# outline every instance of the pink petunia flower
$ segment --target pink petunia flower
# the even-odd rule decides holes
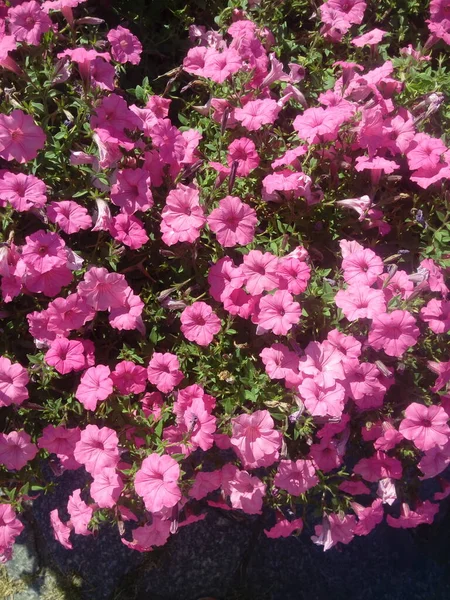
[[[211,448],[214,443],[213,435],[216,429],[216,418],[207,410],[204,400],[196,397],[184,413],[183,420],[188,433],[189,442],[194,449],[200,448],[205,451]]]
[[[432,298],[427,305],[420,310],[420,318],[424,321],[428,323],[428,325],[433,332],[437,334],[442,334],[447,333],[450,329],[450,302],[439,300]]]
[[[233,465],[226,465],[222,470],[222,487],[226,494],[230,496],[231,505],[235,509],[241,509],[248,514],[261,514],[262,503],[266,490],[266,486],[259,478],[252,476],[246,471],[240,471]]]
[[[164,243],[170,246],[178,242],[186,242],[191,243],[197,239],[200,235],[200,231],[206,221],[203,210],[199,202],[199,193],[197,188],[192,185],[187,186],[183,184],[179,184],[176,188],[170,191],[166,199],[166,204],[161,213],[162,217],[161,228]]]
[[[176,505],[181,499],[181,492],[178,486],[178,480],[180,476],[180,468],[178,464],[174,459],[167,455],[160,456],[154,453],[144,459],[140,468],[137,472],[135,478],[135,489],[137,494],[143,498],[147,510],[151,512],[157,512],[164,508],[170,508]]]
[[[273,124],[277,118],[281,108],[274,99],[261,99],[247,102],[243,108],[236,108],[234,112],[234,118],[238,121],[249,131],[255,131],[260,129],[265,124]]]
[[[218,489],[222,484],[222,470],[216,470],[209,472],[203,472],[201,471],[196,474],[194,482],[189,492],[189,496],[197,500],[199,500],[205,497],[210,493]]]
[[[17,109],[12,111],[9,115],[0,114],[0,157],[8,161],[15,159],[20,163],[24,163],[36,158],[38,151],[44,147],[46,136],[41,128],[35,124],[31,116],[27,115],[22,111]]]
[[[375,316],[370,329],[368,337],[368,344],[377,350],[383,349],[388,356],[401,357],[406,350],[416,344],[420,333],[415,320],[408,311],[396,310],[391,313],[386,313]]]
[[[283,519],[277,522],[276,525],[269,529],[270,530],[265,529],[264,532],[267,537],[273,539],[283,537],[289,537],[296,530],[299,534],[303,527],[303,520],[300,518],[289,521],[287,519]]]
[[[62,522],[59,516],[58,509],[55,509],[50,512],[50,524],[52,528],[53,532],[54,539],[58,541],[64,548],[69,549],[73,549],[72,543],[70,541],[71,525],[69,520],[69,525]]]
[[[285,490],[290,494],[294,496],[298,496],[319,483],[319,479],[316,474],[316,470],[312,462],[313,461],[300,459],[296,461],[284,460],[280,461],[277,472],[274,479],[274,485]]]
[[[335,302],[338,307],[341,308],[346,318],[350,321],[367,318],[372,319],[377,315],[385,313],[386,309],[386,301],[382,290],[375,290],[364,284],[352,284],[345,290],[338,291],[335,297]]]
[[[341,417],[343,410],[346,396],[344,387],[339,383],[329,374],[325,373],[314,378],[306,377],[298,387],[298,391],[300,396],[304,402],[306,409],[314,416],[320,416]]]
[[[34,207],[37,208],[42,208],[47,201],[47,197],[46,193],[47,189],[45,183],[33,175],[27,175],[19,173],[4,172],[0,179],[0,200],[4,202],[9,202],[13,208],[19,212],[24,212],[29,210]]]
[[[45,361],[50,365],[55,367],[56,371],[62,374],[66,374],[74,371],[78,371],[85,368],[86,360],[84,354],[84,348],[81,342],[76,340],[69,340],[66,338],[57,338],[51,342],[50,348],[45,355]]]
[[[85,299],[88,305],[95,309],[100,311],[123,307],[125,292],[128,286],[124,276],[117,273],[110,273],[104,268],[91,267],[84,275],[84,280],[78,284],[78,294]]]
[[[35,457],[38,452],[36,445],[32,443],[30,435],[23,431],[13,431],[8,434],[2,433],[0,435],[0,464],[3,464],[8,470],[19,470]]]
[[[431,503],[431,502],[427,500],[424,502],[416,506],[415,510],[411,510],[408,504],[402,502],[401,509],[401,513],[399,517],[395,518],[390,515],[387,515],[387,522],[391,527],[398,528],[413,528],[424,523],[431,524],[439,510],[439,505]]]
[[[323,546],[325,552],[340,542],[347,545],[354,537],[354,530],[357,524],[355,516],[338,513],[330,513],[332,514],[325,515],[322,521],[322,525],[315,525],[315,535],[310,538],[315,544]]]
[[[210,294],[217,302],[223,302],[225,298],[231,294],[233,290],[241,288],[244,284],[245,278],[241,267],[236,267],[231,258],[227,257],[223,257],[210,267],[208,274],[208,282],[210,286]]]
[[[297,132],[300,139],[305,140],[311,144],[320,143],[336,139],[337,132],[342,121],[338,116],[338,112],[333,108],[310,108],[306,110],[300,115],[296,117],[293,123],[293,127]]]
[[[95,425],[87,425],[80,435],[80,439],[76,444],[74,454],[75,459],[81,464],[85,466],[86,470],[93,476],[102,472],[106,468],[115,468],[119,460],[118,438],[115,431],[107,427],[100,428]]]
[[[131,549],[143,552],[147,552],[152,550],[154,546],[160,546],[165,545],[170,536],[170,529],[171,525],[170,521],[160,518],[153,514],[151,525],[146,524],[133,530],[133,541],[129,542],[123,538],[121,538],[123,543]]]
[[[0,506],[0,560],[3,562],[11,557],[12,549],[16,538],[20,535],[24,528],[24,527],[20,520],[16,518],[16,513],[10,504],[2,503]]]
[[[378,276],[383,272],[384,268],[382,260],[371,250],[367,248],[359,251],[353,252],[344,258],[342,263],[342,267],[344,271],[344,279],[347,284],[361,284],[369,286],[376,282]]]
[[[258,250],[251,250],[248,254],[244,256],[243,263],[243,272],[246,277],[246,288],[251,295],[257,295],[265,291],[269,291],[275,289],[279,285],[278,264],[278,258],[269,252],[263,253]]]
[[[111,380],[120,393],[125,395],[141,393],[145,391],[147,379],[147,370],[131,361],[124,360],[116,364],[114,371],[111,374]]]
[[[31,0],[20,4],[9,9],[8,13],[9,29],[10,33],[14,36],[17,41],[21,41],[31,45],[39,45],[43,34],[52,28],[52,21],[42,9],[39,3],[35,0]]]
[[[259,166],[260,159],[253,141],[246,137],[242,137],[235,140],[228,146],[227,161],[230,168],[236,161],[237,165],[236,174],[239,177],[247,177],[253,170]]]
[[[109,231],[113,238],[119,241],[133,250],[140,248],[148,242],[149,238],[143,226],[142,221],[133,215],[124,214],[120,214],[114,217],[113,217],[109,227]]]
[[[122,479],[115,469],[111,468],[105,468],[94,476],[94,479],[90,486],[90,494],[91,496],[100,508],[113,508],[117,503],[124,487]]]
[[[243,414],[238,417],[232,419],[232,430],[231,445],[235,450],[245,467],[252,468],[259,466],[270,466],[278,457],[278,452],[281,446],[282,436],[280,432],[274,429],[274,421],[267,410],[259,410],[249,414]]]
[[[373,456],[359,460],[353,469],[354,473],[362,476],[366,481],[373,482],[388,478],[393,479],[401,479],[402,475],[402,466],[400,461],[394,457],[390,457],[381,451],[377,451]]]
[[[120,207],[124,212],[131,215],[138,211],[146,211],[153,206],[153,199],[150,187],[151,181],[147,170],[140,168],[135,169],[124,169],[119,171],[117,175],[117,182],[111,187],[111,200],[115,205]]]
[[[76,489],[69,497],[67,508],[70,518],[71,524],[75,533],[84,536],[91,535],[92,531],[87,528],[93,514],[93,508],[85,503],[81,498],[81,489]]]
[[[314,465],[323,472],[329,472],[341,466],[342,460],[338,445],[336,441],[327,437],[324,437],[319,444],[312,444],[310,447],[309,458],[313,460]]]
[[[289,350],[288,347],[282,344],[274,344],[269,348],[265,348],[261,351],[260,356],[265,366],[266,373],[268,374],[271,379],[288,379],[298,374],[299,357],[296,353]]]
[[[293,257],[287,256],[279,259],[278,267],[279,279],[279,289],[283,290],[286,289],[293,295],[297,295],[304,292],[307,287],[311,272],[310,267],[303,261]]]
[[[294,301],[292,296],[287,290],[278,290],[272,295],[269,294],[262,297],[259,304],[259,310],[257,318],[257,322],[263,329],[272,331],[276,335],[285,335],[291,330],[293,326],[299,322],[301,315],[301,308],[299,303]]]
[[[119,25],[116,29],[112,29],[108,31],[107,38],[111,45],[111,52],[113,59],[122,64],[130,63],[134,65],[139,64],[142,51],[142,45],[137,37],[132,34],[128,29]]]
[[[27,370],[18,363],[12,363],[7,357],[1,356],[0,359],[0,406],[9,406],[13,404],[18,405],[22,404],[29,396],[27,385],[29,381]]]
[[[76,443],[80,440],[80,427],[70,428],[63,426],[59,426],[47,425],[43,430],[42,435],[38,440],[37,444],[39,448],[43,448],[51,453],[55,453],[64,465],[64,469],[78,469],[81,465],[73,458]]]
[[[421,450],[426,451],[436,446],[443,446],[449,441],[450,429],[447,423],[449,416],[442,407],[434,405],[429,407],[416,403],[411,403],[405,411],[405,419],[400,423],[399,432],[407,439],[413,441],[414,445]]]
[[[351,505],[358,518],[358,522],[353,531],[355,535],[361,536],[369,534],[378,524],[382,522],[384,515],[383,504],[381,499],[376,499],[370,506],[364,507],[355,502],[351,502]]]
[[[180,383],[184,376],[182,372],[179,369],[179,361],[175,354],[167,353],[159,353],[155,352],[152,356],[147,371],[149,382],[156,386],[159,391],[166,394],[170,392]]]
[[[82,230],[89,229],[92,225],[92,220],[85,207],[81,206],[76,201],[64,200],[66,201],[52,202],[47,209],[47,215],[50,221],[58,224],[63,231],[68,234],[72,234]]]
[[[377,28],[375,28],[362,35],[352,39],[351,42],[354,46],[358,47],[362,47],[366,45],[375,46],[379,44],[387,32]]]
[[[219,207],[213,210],[208,217],[207,221],[210,228],[216,234],[218,242],[225,247],[233,247],[237,245],[247,245],[253,241],[257,219],[255,210],[244,203],[237,197],[227,196],[219,201]]]
[[[221,330],[221,322],[210,306],[204,302],[198,301],[184,309],[180,317],[181,324],[181,330],[185,338],[202,346],[206,346],[210,344],[215,336]]]
[[[113,382],[110,376],[111,373],[109,367],[102,365],[97,365],[86,370],[82,376],[74,396],[80,401],[87,410],[95,411],[98,402],[107,399],[109,395],[113,393]]]
[[[80,297],[77,293],[70,294],[65,298],[57,298],[48,304],[46,312],[48,319],[48,327],[49,331],[65,336],[69,334],[70,331],[80,329],[86,323],[94,318],[95,312],[92,308],[88,306],[84,298]]]
[[[109,322],[112,327],[121,330],[127,330],[125,331],[136,329],[143,335],[145,334],[145,327],[141,316],[144,306],[144,302],[140,299],[139,295],[134,294],[131,288],[127,287],[125,290],[124,295],[123,306],[111,309],[109,317]]]
[[[204,56],[204,64],[200,74],[204,77],[208,78],[217,83],[222,83],[229,77],[241,69],[242,65],[242,59],[238,52],[232,48],[228,48],[220,52],[213,48],[208,48]]]

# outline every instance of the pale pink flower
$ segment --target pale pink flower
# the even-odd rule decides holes
[[[85,368],[86,360],[84,354],[84,349],[82,343],[77,340],[69,340],[66,338],[57,338],[51,342],[50,348],[45,355],[45,361],[56,369],[56,371],[64,375],[73,371],[78,371]]]
[[[375,316],[370,329],[367,343],[375,349],[379,350],[383,349],[388,356],[401,357],[406,350],[416,344],[420,333],[415,320],[408,311],[396,310],[391,313],[386,313]]]
[[[34,159],[37,155],[38,151],[44,147],[46,136],[41,128],[36,125],[32,117],[17,109],[12,111],[9,115],[0,114],[0,157],[8,161],[15,159],[20,163],[24,163]]]
[[[278,452],[281,446],[282,438],[282,434],[278,431],[274,429],[274,421],[267,410],[259,410],[249,414],[243,414],[232,419],[232,432],[231,443],[245,467],[254,468],[258,466],[270,466],[278,457]]]
[[[402,466],[399,460],[393,457],[390,457],[381,451],[377,451],[373,456],[359,460],[353,469],[354,473],[362,476],[366,481],[373,482],[388,478],[395,479],[401,479],[402,475]]]
[[[191,405],[185,410],[183,417],[184,424],[188,433],[189,442],[194,449],[200,448],[205,451],[211,448],[214,443],[213,435],[216,429],[216,419],[207,409],[203,400],[199,398],[195,398]]]
[[[287,289],[291,294],[296,295],[304,292],[307,287],[311,272],[310,267],[303,261],[293,257],[286,256],[279,259],[278,267],[279,279],[279,288],[282,290]]]
[[[303,527],[303,522],[301,518],[300,518],[289,521],[287,519],[283,519],[279,521],[271,528],[269,530],[265,529],[264,532],[267,537],[273,539],[283,537],[289,537],[295,530],[299,534]]]
[[[93,514],[93,508],[87,505],[81,498],[81,489],[76,489],[69,497],[67,508],[70,518],[71,524],[75,533],[84,536],[91,535],[92,531],[87,528]]]
[[[403,299],[408,299],[414,289],[414,283],[409,279],[409,275],[404,271],[398,269],[392,276],[387,273],[381,274],[379,279],[378,286],[381,287],[387,304],[394,296],[398,296]]]
[[[22,248],[22,259],[28,268],[32,269],[38,273],[41,274],[51,271],[54,273],[54,268],[63,267],[67,264],[67,254],[65,248],[65,241],[57,234],[40,230],[26,237],[26,243]]]
[[[79,427],[71,428],[67,428],[63,426],[59,426],[47,425],[43,430],[42,435],[38,440],[37,444],[39,448],[45,448],[48,452],[56,454],[58,458],[62,461],[65,469],[78,469],[81,465],[75,459],[73,455],[76,443],[80,440],[80,431]]]
[[[315,525],[315,535],[311,536],[311,540],[317,545],[323,546],[325,552],[340,542],[347,545],[354,537],[354,530],[357,524],[355,516],[338,513],[331,513],[323,517],[322,525]]]
[[[271,379],[277,379],[292,378],[293,375],[298,374],[299,357],[296,353],[289,350],[288,347],[282,344],[274,344],[269,348],[265,348],[261,351],[260,356],[265,366],[266,373],[268,374]]]
[[[450,463],[450,443],[447,442],[444,446],[433,446],[430,450],[426,451],[417,465],[424,475],[423,477],[419,477],[419,479],[424,480],[436,477],[436,476],[444,471]]]
[[[97,365],[86,370],[82,376],[79,384],[75,393],[75,397],[80,401],[87,410],[95,411],[98,402],[106,399],[113,393],[113,382],[110,376],[111,373],[109,367],[102,365]]]
[[[406,153],[409,168],[413,171],[419,169],[433,169],[440,161],[441,155],[447,151],[447,148],[441,139],[432,137],[425,133],[417,133],[414,137]]]
[[[261,99],[247,102],[243,108],[236,108],[234,112],[234,117],[249,131],[255,131],[260,129],[265,124],[273,124],[277,118],[280,108],[275,100],[269,99]]]
[[[351,284],[346,290],[339,290],[335,297],[335,302],[338,307],[341,308],[346,318],[351,321],[366,318],[372,319],[379,314],[385,313],[386,309],[386,301],[382,290],[375,290],[366,285],[359,283]]]
[[[129,63],[136,65],[140,63],[140,56],[142,52],[142,46],[138,38],[131,33],[128,29],[119,25],[116,29],[108,30],[107,38],[111,45],[111,52],[113,59],[122,64]]]
[[[362,35],[352,39],[351,42],[354,46],[358,47],[362,47],[366,45],[375,46],[379,44],[387,32],[377,28],[375,28]]]
[[[180,183],[176,188],[170,191],[166,199],[166,204],[162,211],[162,215],[161,230],[163,234],[163,242],[170,246],[178,242],[186,242],[191,243],[197,239],[200,235],[200,231],[206,221],[203,210],[199,202],[199,190],[193,185],[188,186]]]
[[[170,392],[180,383],[184,376],[182,372],[179,369],[179,361],[175,354],[167,353],[159,353],[155,352],[152,356],[147,371],[149,382],[156,386],[159,391],[166,394]]]
[[[343,380],[345,377],[342,361],[343,357],[342,352],[335,346],[326,340],[322,343],[316,342],[310,342],[305,349],[305,355],[300,358],[299,365],[299,370],[302,375],[309,377],[315,377],[321,374],[327,373],[337,380]]]
[[[21,41],[31,45],[39,45],[43,34],[52,28],[52,21],[42,9],[39,3],[35,0],[31,0],[20,4],[9,9],[8,13],[9,31],[14,36],[17,41]]]
[[[307,410],[314,416],[321,416],[340,417],[343,411],[346,396],[344,387],[339,383],[329,374],[325,373],[314,378],[308,377],[304,379],[298,388],[299,394],[304,403]]]
[[[321,143],[335,139],[341,122],[341,121],[335,108],[325,108],[318,107],[316,108],[310,108],[306,110],[300,115],[296,117],[293,123],[293,127],[298,134],[299,138],[305,140],[310,144]]]
[[[277,288],[279,283],[278,266],[279,259],[269,252],[263,253],[258,250],[251,250],[243,259],[243,273],[246,278],[246,288],[251,295],[257,295],[265,291],[269,291]]]
[[[33,175],[27,175],[19,173],[4,172],[0,179],[0,200],[4,202],[9,202],[13,208],[19,212],[24,212],[29,210],[34,207],[37,208],[42,208],[47,201],[46,193],[47,189],[45,183]]]
[[[370,408],[379,408],[382,406],[385,393],[391,381],[383,379],[381,374],[376,365],[368,362],[360,363],[355,361],[344,364],[344,369],[346,378],[344,383],[348,394],[355,402],[358,407],[362,410],[366,410]]]
[[[206,346],[210,344],[215,336],[221,330],[221,322],[210,306],[204,302],[198,301],[184,309],[180,317],[181,324],[181,330],[185,338],[202,346]]]
[[[88,305],[97,310],[108,310],[123,307],[125,292],[128,286],[124,276],[120,274],[108,272],[105,268],[92,267],[84,274],[84,280],[78,284],[78,294],[85,299]]]
[[[284,460],[280,461],[277,472],[274,479],[274,485],[285,490],[290,494],[294,496],[298,496],[302,494],[319,483],[319,479],[316,474],[316,470],[311,460],[302,460],[300,459],[296,461]]]
[[[383,504],[387,504],[391,506],[397,499],[397,493],[395,483],[395,481],[389,477],[386,477],[379,480],[377,490],[377,496],[381,499]]]
[[[426,451],[436,446],[443,446],[448,442],[450,434],[450,429],[447,423],[449,416],[441,407],[434,405],[428,407],[417,403],[411,403],[405,411],[405,419],[400,423],[399,430],[402,435],[407,439],[413,441],[414,445],[421,450]]]
[[[62,522],[59,516],[58,509],[55,509],[50,512],[50,524],[52,528],[53,532],[54,539],[58,541],[64,548],[69,549],[73,549],[72,543],[70,541],[71,525],[69,520],[69,525]]]
[[[344,358],[350,360],[360,358],[362,345],[357,339],[350,335],[346,335],[336,329],[332,329],[327,336],[327,341],[339,351],[344,356],[343,364],[345,364]]]
[[[94,227],[93,226],[92,231],[108,231],[112,220],[110,209],[107,203],[103,200],[99,198],[96,198],[97,211],[97,215]]]
[[[287,290],[277,290],[273,295],[269,294],[262,297],[259,304],[259,310],[257,318],[257,324],[266,330],[270,330],[276,335],[285,335],[293,328],[291,327],[299,322],[301,315],[301,309],[300,304],[294,301],[292,296]]]
[[[8,434],[2,433],[0,435],[0,464],[2,464],[9,470],[19,470],[35,457],[38,452],[36,445],[32,443],[30,435],[23,431],[13,431]]]
[[[22,404],[29,396],[27,385],[29,381],[29,377],[26,369],[18,363],[12,363],[7,357],[1,356],[0,359],[0,407],[9,406],[13,404],[18,405]]]
[[[431,259],[426,259],[421,261],[420,268],[425,269],[428,273],[428,284],[431,291],[440,293],[445,298],[449,292],[448,288],[445,284],[443,270]]]
[[[92,220],[85,207],[81,206],[76,201],[64,200],[66,201],[52,202],[47,209],[47,215],[50,221],[59,225],[59,226],[65,233],[70,234],[75,233],[81,230],[89,229],[92,225]]]
[[[198,399],[202,401],[207,412],[211,413],[216,405],[216,400],[213,396],[206,394],[204,390],[201,386],[194,384],[178,391],[176,395],[176,400],[173,405],[173,411],[177,418],[177,422],[180,423],[184,422],[184,416],[187,409],[193,406],[194,401]],[[189,426],[193,424],[190,422]]]
[[[252,476],[246,471],[240,471],[233,465],[226,465],[222,470],[222,479],[223,477],[222,487],[226,494],[230,496],[231,505],[235,509],[241,509],[248,514],[260,514],[262,509],[262,503],[266,490],[266,486],[259,478]]]
[[[145,327],[143,323],[141,315],[144,307],[144,302],[140,299],[139,295],[134,294],[131,288],[127,287],[125,290],[124,295],[123,306],[111,309],[109,317],[109,322],[112,327],[121,330],[130,330],[137,329],[143,336],[145,333]]]
[[[146,509],[151,512],[157,512],[164,508],[170,508],[176,505],[181,499],[181,492],[178,486],[178,480],[180,476],[180,468],[178,464],[174,459],[167,455],[160,456],[154,453],[143,460],[141,467],[137,472],[135,478],[135,489],[138,495],[142,497],[144,501]]]
[[[255,210],[242,201],[237,197],[227,196],[219,201],[219,206],[211,212],[207,219],[208,224],[211,230],[216,234],[219,244],[225,247],[233,247],[237,245],[247,245],[253,241],[257,219]]]
[[[115,468],[119,460],[118,438],[115,431],[107,427],[100,428],[95,425],[87,425],[80,435],[80,439],[76,444],[74,454],[75,459],[81,464],[83,464],[89,473],[94,476],[99,473],[103,472],[104,468]]]
[[[113,508],[117,503],[124,487],[122,479],[115,469],[111,468],[104,468],[102,471],[96,474],[93,481],[90,486],[90,494],[91,496],[100,508]]]
[[[324,472],[329,472],[339,467],[342,463],[342,459],[338,450],[337,442],[327,437],[324,437],[319,444],[313,444],[310,446],[309,459],[310,457],[316,467]]]
[[[372,250],[366,248],[362,250],[354,252],[344,258],[342,262],[342,267],[344,271],[344,279],[347,284],[363,284],[369,286],[376,282],[378,276],[383,272],[384,268],[381,258],[375,254]]]
[[[125,395],[134,394],[138,394],[146,390],[145,389],[147,380],[147,370],[131,361],[125,360],[120,362],[116,365],[114,370],[111,374],[111,380],[120,393]]]
[[[203,76],[203,72],[205,65],[205,61],[207,50],[206,46],[200,46],[189,49],[186,56],[183,61],[183,69],[187,72],[196,75]]]
[[[351,505],[358,518],[358,522],[353,531],[355,535],[361,536],[369,534],[378,524],[382,522],[384,516],[383,503],[381,499],[377,499],[368,507],[364,507],[355,502],[351,502]]]
[[[439,300],[432,298],[427,305],[420,310],[420,317],[423,321],[427,322],[430,328],[434,333],[441,334],[448,332],[450,329],[450,302]]]
[[[124,544],[131,549],[141,552],[147,552],[152,550],[154,546],[160,546],[165,545],[170,536],[171,521],[165,520],[153,514],[151,525],[146,524],[133,530],[133,542],[129,542],[123,538],[121,538]]]
[[[125,214],[122,213],[114,217],[113,217],[109,227],[109,231],[113,238],[119,241],[133,250],[140,248],[148,242],[149,238],[143,226],[143,222],[133,215]]]
[[[48,330],[61,335],[66,336],[70,331],[80,329],[86,323],[94,318],[95,312],[92,308],[88,306],[84,298],[80,297],[78,293],[73,293],[64,298],[59,297],[49,303],[46,312],[48,319]]]

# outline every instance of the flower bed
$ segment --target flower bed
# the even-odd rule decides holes
[[[444,53],[450,30],[446,2],[433,0],[422,46],[400,45],[405,29],[382,31],[375,8],[362,1],[327,0],[313,16],[314,26],[285,30],[290,9],[306,14],[305,4],[256,2],[223,10],[213,31],[196,24],[189,28],[191,45],[180,67],[168,73],[164,92],[155,96],[147,79],[133,90],[119,87],[127,65],[138,65],[145,48],[126,26],[109,29],[78,0],[28,1],[0,7],[3,96],[0,111],[0,202],[3,208],[0,259],[4,350],[0,359],[1,464],[0,547],[6,561],[22,528],[20,514],[28,502],[51,487],[40,472],[43,458],[57,472],[85,468],[91,484],[74,491],[67,504],[68,521],[55,508],[50,517],[55,537],[69,550],[75,535],[89,536],[106,521],[116,523],[123,543],[142,553],[164,544],[179,528],[204,518],[207,505],[265,517],[268,538],[300,533],[305,521],[316,529],[311,541],[327,549],[371,532],[385,517],[391,528],[407,528],[432,522],[450,488],[444,478],[431,494],[424,480],[439,480],[450,461],[450,359],[447,352],[450,310],[446,280],[450,266],[447,181],[450,175],[446,108],[441,90],[450,82]]]

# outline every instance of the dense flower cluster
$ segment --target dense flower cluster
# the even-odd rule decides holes
[[[428,121],[443,101],[436,93],[414,107],[404,101],[406,70],[430,59],[418,48],[407,48],[386,61],[376,51],[388,32],[377,28],[361,33],[366,7],[364,0],[327,0],[316,14],[323,44],[339,44],[351,31],[351,45],[363,63],[335,61],[333,84],[312,94],[302,85],[309,72],[299,63],[282,64],[273,34],[258,22],[258,2],[252,14],[237,10],[220,32],[193,25],[189,33],[193,43],[176,75],[186,83],[180,92],[198,94],[178,122],[167,95],[136,94],[136,104],[119,85],[121,65],[138,65],[144,48],[125,26],[104,32],[98,19],[83,17],[83,0],[31,0],[0,7],[0,66],[21,100],[2,104],[0,119],[0,204],[5,213],[0,250],[2,317],[8,342],[0,363],[0,410],[8,411],[7,428],[0,436],[0,464],[7,483],[0,507],[0,553],[5,561],[23,527],[15,513],[22,510],[35,464],[50,457],[55,474],[83,468],[90,483],[67,498],[68,521],[63,522],[57,509],[50,514],[55,538],[69,550],[75,535],[89,536],[105,518],[118,522],[124,545],[142,552],[164,544],[180,527],[205,518],[208,505],[264,517],[267,537],[285,537],[310,524],[313,542],[327,549],[371,532],[385,517],[390,527],[405,528],[432,522],[450,485],[428,497],[420,482],[442,475],[450,463],[450,390],[448,254],[429,252],[421,241],[414,250],[390,251],[399,229],[396,202],[415,194],[436,194],[436,206],[450,208],[442,188],[450,177],[450,149]],[[450,44],[450,22],[446,2],[431,0],[428,49],[441,40]],[[33,46],[46,47],[47,62],[42,76]],[[318,242],[328,219],[335,225],[325,245]],[[440,208],[436,235],[448,230],[447,217]],[[414,207],[423,233],[429,225]],[[367,45],[372,59],[362,61]],[[95,44],[85,44],[91,30]],[[15,326],[26,341],[16,340]]]

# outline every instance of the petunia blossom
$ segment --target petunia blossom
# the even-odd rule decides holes
[[[153,453],[143,460],[141,467],[137,472],[135,478],[135,489],[137,494],[143,498],[147,510],[151,512],[157,512],[164,508],[170,508],[178,503],[181,498],[181,492],[178,484],[178,480],[180,476],[180,468],[177,462],[171,457],[167,455],[160,455]]]
[[[9,406],[13,404],[20,405],[30,396],[26,386],[29,382],[29,377],[26,369],[18,363],[12,363],[6,356],[0,356],[0,407],[5,406]]]
[[[15,160],[20,163],[24,163],[36,158],[38,151],[44,147],[46,136],[41,128],[37,126],[31,116],[18,109],[12,111],[9,115],[0,114],[0,157],[8,161]]]
[[[148,378],[151,383],[156,386],[159,391],[166,394],[170,392],[180,383],[184,376],[180,369],[178,358],[173,353],[161,353],[155,352],[152,356],[147,369]]]
[[[370,329],[368,337],[368,344],[373,348],[377,350],[383,349],[388,356],[401,357],[406,350],[416,344],[420,334],[414,318],[408,311],[399,310],[395,310],[390,313],[383,313],[375,316]]]
[[[298,461],[284,460],[280,461],[277,472],[274,479],[274,485],[285,490],[290,494],[294,496],[298,496],[319,483],[319,479],[316,474],[316,469],[311,461],[299,459]]]
[[[180,317],[181,323],[181,330],[184,336],[190,341],[195,342],[201,346],[206,346],[210,344],[215,336],[221,330],[221,322],[210,306],[202,301],[196,301],[191,305],[186,307]]]
[[[113,391],[113,382],[110,376],[111,373],[109,367],[102,365],[97,365],[86,370],[82,376],[74,396],[80,401],[87,410],[95,411],[98,402],[106,399]]]
[[[219,206],[211,212],[207,219],[208,224],[211,230],[216,234],[218,242],[224,247],[233,247],[237,245],[243,246],[251,243],[254,237],[257,219],[255,210],[235,196],[227,196],[219,201]]]
[[[259,466],[270,466],[278,457],[278,452],[281,446],[282,438],[282,433],[274,429],[274,421],[267,410],[257,410],[250,414],[243,414],[232,419],[232,429],[231,444],[242,461],[245,467],[252,468]]]
[[[407,439],[413,441],[414,445],[421,450],[426,451],[436,446],[443,446],[449,441],[450,435],[450,428],[447,423],[449,419],[449,416],[442,407],[436,405],[428,406],[413,402],[405,409],[405,419],[402,420],[399,427],[399,432]]]

